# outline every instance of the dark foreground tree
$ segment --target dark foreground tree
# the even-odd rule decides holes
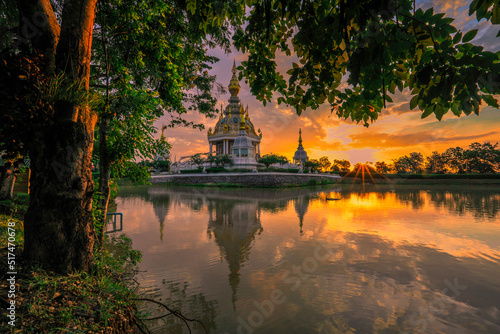
[[[91,173],[91,163],[93,144],[93,132],[97,119],[96,114],[90,109],[85,96],[88,91],[90,67],[90,55],[96,0],[66,0],[62,9],[60,26],[49,0],[28,0],[18,2],[20,24],[18,33],[27,44],[22,45],[22,54],[29,55],[37,54],[41,57],[43,73],[53,80],[60,77],[56,89],[67,93],[60,94],[58,100],[44,109],[49,119],[38,127],[32,134],[32,139],[29,144],[29,152],[31,160],[31,186],[30,205],[25,217],[25,240],[24,257],[28,262],[42,265],[46,268],[63,273],[79,269],[87,270],[93,261],[92,251],[94,242],[92,220],[92,203],[93,183]]]
[[[29,101],[28,105],[36,106],[35,114],[44,116],[21,129],[29,129],[29,133],[20,141],[27,147],[31,160],[31,183],[30,206],[25,218],[25,260],[64,274],[79,269],[88,270],[92,262],[92,251],[95,239],[92,216],[92,199],[94,188],[91,171],[94,130],[98,118],[89,93],[89,80],[92,38],[97,0],[73,0],[61,1],[39,0],[28,0],[19,2],[1,1],[1,6],[8,5],[8,11],[2,12],[1,29],[10,33],[6,39],[0,35],[1,53],[15,58],[25,66],[37,60],[38,72],[35,76],[17,75],[12,83],[15,92],[4,95],[12,99],[11,108],[6,109],[9,117],[23,117],[23,91],[18,85],[26,80],[34,89],[34,95],[41,105]],[[209,32],[223,24],[222,18],[230,13],[227,2],[218,2],[213,5],[202,3],[197,6],[190,2],[172,1],[191,13],[199,10],[207,15],[200,15],[197,23],[200,31]],[[175,89],[165,85],[164,90],[167,94]],[[175,22],[166,20],[159,25],[167,25]],[[177,65],[173,62],[169,66],[175,70]],[[138,16],[133,22],[142,22]],[[241,11],[242,5],[234,7]],[[3,61],[4,68],[10,66]],[[169,76],[168,70],[162,75]],[[145,9],[146,14],[152,12]],[[173,36],[163,36],[167,39]],[[186,68],[176,68],[182,71]]]

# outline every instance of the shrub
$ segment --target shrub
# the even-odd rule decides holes
[[[207,173],[212,173],[227,172],[227,170],[225,168],[221,167],[211,167],[206,169]]]
[[[180,171],[182,175],[183,174],[187,174],[202,173],[202,169],[196,169],[192,170],[182,170]]]

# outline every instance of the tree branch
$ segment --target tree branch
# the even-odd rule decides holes
[[[153,320],[161,318],[172,314],[177,317],[181,319],[186,325],[189,331],[189,333],[191,333],[191,329],[188,323],[186,322],[195,322],[200,323],[206,333],[208,334],[208,332],[206,328],[202,322],[196,319],[191,319],[187,318],[179,312],[171,309],[166,305],[165,304],[155,300],[147,298],[137,298],[131,300],[143,301],[147,301],[158,304],[159,305],[165,308],[169,313],[162,316],[144,320]]]
[[[46,73],[51,74],[55,69],[55,53],[60,37],[61,28],[58,23],[53,9],[50,0],[18,0],[18,6],[20,14],[20,25],[19,33],[26,39],[30,40],[34,48],[40,51],[47,61]]]

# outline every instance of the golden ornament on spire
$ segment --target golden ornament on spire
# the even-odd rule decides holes
[[[238,95],[238,92],[239,94],[241,88],[236,74],[237,72],[235,61],[233,61],[233,66],[232,70],[233,74],[229,84],[228,89],[231,95],[234,96]]]
[[[245,130],[246,128],[246,124],[244,114],[244,110],[243,106],[240,106],[240,130]]]

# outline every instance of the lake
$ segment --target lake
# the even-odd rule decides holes
[[[133,242],[133,247],[143,253],[138,279],[143,296],[158,300],[188,317],[200,320],[210,333],[500,333],[500,187],[408,186],[372,185],[362,188],[343,185],[305,188],[271,189],[168,187],[156,186],[122,187],[116,200],[117,212],[123,213],[123,229],[111,235],[126,234]],[[177,318],[171,316],[147,322],[152,333],[189,333],[186,325]],[[141,310],[150,310],[152,317],[164,314],[164,310],[146,301]],[[201,325],[190,323],[193,333],[205,333]]]

